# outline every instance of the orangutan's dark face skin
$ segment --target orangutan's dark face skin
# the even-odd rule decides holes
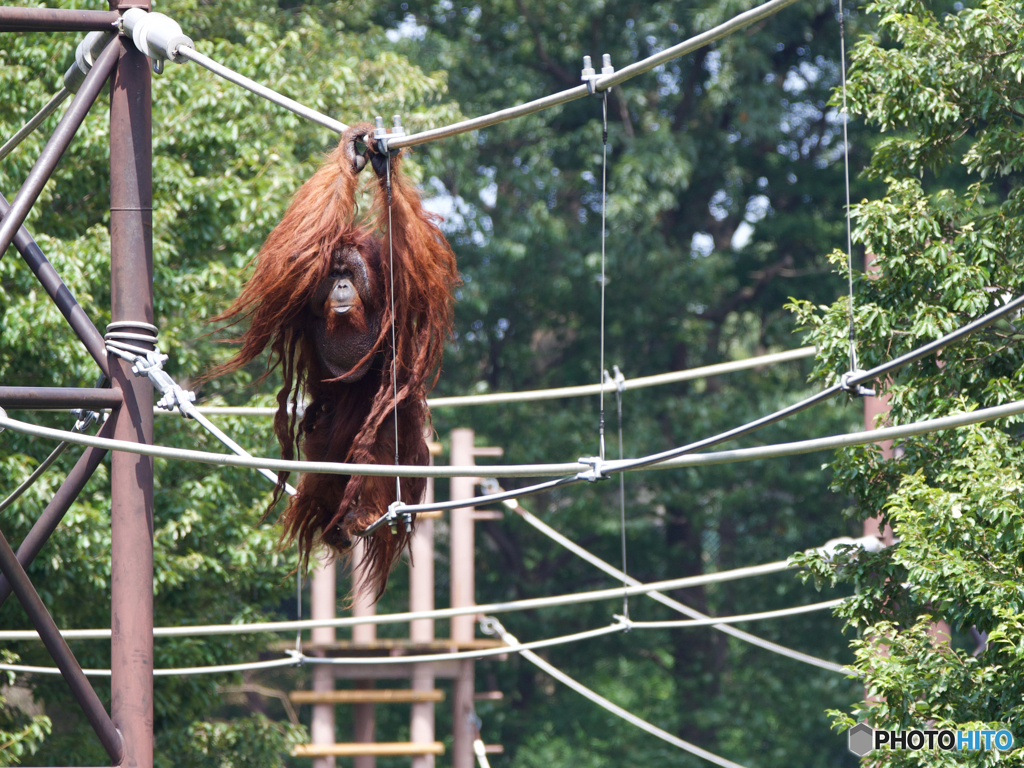
[[[314,338],[319,359],[329,376],[345,383],[357,382],[365,376],[372,362],[370,358],[360,363],[373,347],[379,330],[379,315],[374,309],[373,292],[366,261],[358,249],[349,247],[333,256],[330,272],[313,293],[309,306],[315,317]]]

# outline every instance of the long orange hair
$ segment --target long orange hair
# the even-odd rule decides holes
[[[326,161],[298,191],[281,222],[273,230],[256,257],[253,273],[235,303],[213,320],[231,325],[248,320],[236,357],[211,372],[214,376],[246,366],[270,346],[269,371],[280,364],[283,381],[273,427],[285,459],[294,459],[298,450],[309,460],[389,464],[395,461],[395,421],[397,417],[399,463],[425,465],[429,459],[423,432],[430,419],[424,400],[439,376],[444,343],[452,331],[452,295],[459,282],[454,254],[437,224],[439,218],[423,210],[419,196],[400,171],[400,157],[390,158],[391,209],[393,253],[394,312],[390,300],[392,284],[391,253],[387,237],[388,201],[385,178],[378,179],[370,221],[356,221],[356,176],[351,148],[355,140],[365,140],[371,153],[377,150],[369,123],[352,126]],[[352,538],[382,515],[397,497],[395,478],[304,474],[283,515],[283,543],[297,541],[305,562],[318,542],[341,554],[350,550]],[[327,277],[335,254],[354,247],[365,260],[372,290],[364,311],[380,319],[376,342],[355,369],[370,362],[369,371],[357,381],[347,383],[330,376],[318,359],[312,331],[314,318],[308,304],[315,290]],[[397,536],[383,527],[367,538],[361,565],[366,583],[381,595],[393,566],[410,538],[401,527]],[[401,501],[417,504],[425,490],[424,478],[402,478]],[[280,473],[273,503],[280,499],[289,473]],[[300,421],[300,398],[309,401]],[[397,415],[393,390],[397,381]],[[398,375],[392,377],[392,360]]]

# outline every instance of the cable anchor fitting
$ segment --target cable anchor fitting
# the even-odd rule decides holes
[[[398,527],[400,522],[404,525],[406,534],[412,534],[413,516],[411,512],[402,510],[406,505],[400,501],[396,501],[388,506],[388,511],[363,531],[356,534],[357,536],[365,538],[371,535],[377,530],[385,525],[389,527],[392,535],[398,535]]]
[[[162,74],[164,60],[179,62],[178,47],[194,48],[194,41],[184,34],[179,24],[165,14],[154,12],[148,12],[139,8],[130,8],[121,17],[121,32],[132,39],[137,49],[151,59],[153,71],[157,74]]]
[[[147,377],[153,386],[162,396],[155,406],[172,412],[176,407],[185,418],[192,418],[193,404],[196,398],[195,393],[181,387],[162,367],[169,357],[160,353],[159,349],[147,350],[137,346],[109,338],[113,336],[135,336],[155,345],[156,337],[147,339],[140,334],[132,334],[111,332],[106,335],[106,347],[109,353],[132,363],[131,369],[134,375]]]
[[[375,117],[375,127],[373,133],[373,137],[377,143],[377,146],[385,153],[391,156],[397,155],[401,148],[392,150],[389,146],[389,140],[407,135],[401,123],[401,119],[400,115],[393,115],[393,128],[389,131],[385,128],[383,119],[380,115]]]
[[[610,54],[605,53],[602,57],[602,67],[601,74],[598,76],[592,65],[592,58],[588,55],[583,56],[583,68],[581,72],[581,80],[586,83],[588,89],[588,93],[592,95],[599,95],[597,88],[597,82],[599,77],[607,75],[614,74],[615,70],[611,63]]]
[[[600,457],[595,456],[591,457],[579,457],[578,463],[589,465],[592,469],[577,473],[576,478],[592,482],[596,482],[600,480],[608,479],[609,475],[604,471],[605,460]]]
[[[77,93],[81,85],[97,59],[113,36],[110,32],[93,31],[86,35],[76,48],[74,63],[68,68],[63,77],[64,87],[71,93]]]
[[[865,371],[858,369],[854,369],[843,374],[840,380],[840,388],[849,395],[854,398],[867,396],[874,397],[876,394],[875,389],[866,387],[859,383],[854,384],[853,380],[858,377],[863,375]]]
[[[604,372],[604,380],[606,384],[610,384],[614,383],[616,388],[617,393],[621,395],[625,390],[626,379],[617,365],[613,365],[613,375],[606,370]]]

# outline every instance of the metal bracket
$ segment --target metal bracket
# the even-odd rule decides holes
[[[613,371],[614,375],[609,374],[607,370],[604,371],[604,377],[605,383],[614,383],[616,387],[617,392],[621,395],[625,390],[626,379],[617,365],[613,365]]]
[[[407,506],[403,502],[397,501],[389,505],[388,511],[363,531],[355,534],[360,537],[367,537],[383,526],[387,525],[393,535],[398,535],[398,529],[399,521],[403,523],[407,534],[412,534],[412,528],[413,516],[411,512],[405,511],[401,511],[401,507]]]
[[[105,336],[107,351],[132,363],[131,371],[137,376],[146,376],[153,386],[162,396],[155,406],[164,410],[171,411],[177,408],[184,417],[191,418],[196,397],[194,392],[182,388],[162,367],[169,357],[160,353],[159,349],[147,350],[110,337],[129,337],[155,345],[156,338],[142,335],[122,332],[108,332]]]
[[[177,50],[181,47],[194,48],[193,40],[184,34],[179,24],[165,14],[146,11],[140,8],[131,8],[122,15],[121,33],[131,37],[137,49],[151,59],[153,71],[157,74],[162,74],[164,60],[179,61]]]
[[[856,369],[843,374],[840,380],[840,388],[852,397],[877,396],[874,389],[865,387],[860,384],[853,385],[852,380],[866,372],[860,369]]]
[[[576,478],[586,480],[589,482],[595,482],[601,480],[608,479],[609,476],[604,472],[603,467],[606,461],[599,457],[595,456],[593,457],[580,457],[578,460],[579,463],[588,465],[592,468],[590,470],[577,473]]]
[[[592,95],[600,95],[596,87],[599,77],[592,65],[592,58],[588,55],[583,57],[583,68],[581,74],[581,80],[587,84],[588,92]],[[615,70],[611,63],[610,55],[606,53],[602,57],[602,65],[601,76],[613,74]]]
[[[375,116],[375,127],[372,135],[376,141],[378,146],[383,152],[392,156],[397,155],[400,149],[391,150],[388,145],[390,139],[401,137],[407,135],[401,123],[401,119],[400,115],[393,115],[393,127],[391,131],[385,130],[383,118],[380,116]]]

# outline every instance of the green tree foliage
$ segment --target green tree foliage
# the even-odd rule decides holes
[[[857,273],[855,318],[865,368],[935,338],[1021,293],[1020,263],[1024,241],[1019,153],[1024,69],[1020,7],[1012,3],[986,2],[949,10],[921,3],[884,0],[871,7],[882,19],[878,37],[861,41],[853,55],[850,107],[869,124],[891,133],[877,147],[867,172],[886,182],[885,194],[857,206],[857,238],[881,269],[874,280]],[[860,718],[884,728],[946,727],[963,729],[1019,726],[1022,714],[1021,650],[1024,638],[1020,589],[1022,537],[1019,419],[1011,418],[989,425],[901,441],[896,459],[884,462],[874,447],[844,451],[834,464],[837,488],[854,496],[853,516],[883,512],[900,544],[877,555],[844,558],[837,576],[857,585],[858,597],[842,609],[848,623],[861,631],[856,664],[874,698],[850,713],[834,712],[835,726],[844,729]],[[1019,318],[1012,316],[881,382],[891,402],[890,422],[897,424],[1016,400],[1024,396]],[[821,308],[799,302],[797,310],[823,352],[816,373],[821,380],[833,379],[844,364],[843,341],[849,308],[845,301]],[[884,765],[997,764],[995,754],[961,756],[887,752],[877,757]],[[945,647],[927,630],[938,617],[951,624],[955,642]],[[965,634],[973,627],[988,634],[988,648],[978,651]],[[1019,751],[998,759],[999,765],[1020,764]],[[813,564],[819,578],[833,573],[819,562]]]
[[[34,754],[52,729],[52,723],[45,714],[26,712],[24,708],[8,702],[15,679],[14,673],[6,673],[6,684],[0,696],[0,766],[17,765],[23,756]],[[0,652],[0,659],[4,663],[17,663],[19,659],[17,655],[3,648]],[[20,693],[27,693],[26,688],[21,688]]]
[[[153,78],[155,316],[169,373],[186,386],[231,352],[215,342],[208,321],[240,291],[247,265],[297,189],[332,145],[332,135],[193,66],[168,64],[165,75]],[[414,128],[457,117],[452,106],[442,103],[444,75],[422,71],[386,48],[386,40],[355,3],[289,10],[246,0],[208,6],[187,1],[157,4],[218,60],[305,103],[349,121],[400,110]],[[279,551],[273,519],[263,522],[270,485],[248,472],[157,460],[154,516],[157,625],[174,625],[294,617],[294,551]],[[109,322],[109,143],[105,88],[26,224],[99,329]],[[109,477],[103,464],[29,571],[60,627],[109,626]],[[0,381],[7,385],[93,386],[98,370],[12,247],[0,263]],[[156,681],[155,706],[159,765],[267,766],[297,734],[258,719],[208,725],[202,721],[223,706],[214,678],[161,678]],[[49,99],[72,59],[78,35],[4,34],[0,36],[0,135],[9,136]],[[42,765],[101,764],[106,757],[59,677],[31,679],[35,700],[44,703],[55,727],[33,759]],[[156,640],[156,667],[195,666],[257,659],[269,637]],[[72,449],[17,503],[0,516],[3,533],[16,547],[80,453]],[[4,493],[13,489],[54,448],[52,444],[7,432],[0,457]],[[0,165],[0,188],[11,199],[56,123],[55,116]],[[191,423],[164,414],[157,417],[156,443],[221,451],[222,447]],[[201,396],[209,402],[249,402],[260,367],[203,385]],[[277,452],[268,422],[231,419],[223,427],[256,454]],[[81,640],[72,646],[84,667],[109,668],[108,643]],[[12,761],[42,740],[42,719],[1,752]],[[30,627],[13,597],[0,615],[3,628]],[[53,666],[39,643],[18,643],[24,663]],[[74,420],[66,414],[11,414],[68,429]],[[109,698],[109,683],[95,680],[101,698]],[[273,393],[273,378],[259,392]]]

